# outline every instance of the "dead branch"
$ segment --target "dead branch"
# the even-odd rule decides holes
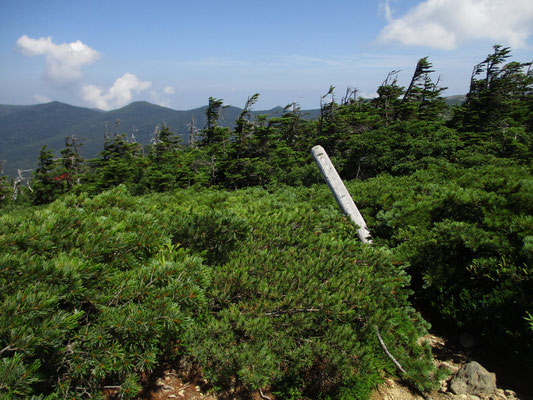
[[[287,314],[291,315],[297,313],[303,313],[318,312],[322,311],[322,309],[316,308],[299,308],[299,309],[279,310],[278,310],[271,312],[265,313],[265,315],[270,316],[277,316],[285,314]]]
[[[259,393],[261,398],[265,400],[271,400],[271,398],[265,395],[264,394],[261,389],[259,389]]]
[[[388,350],[379,332],[379,330],[377,326],[373,327],[375,328],[376,334],[383,349],[388,357],[390,358],[397,368],[400,371],[405,375],[407,375],[406,371],[405,371],[401,365],[392,355]]]

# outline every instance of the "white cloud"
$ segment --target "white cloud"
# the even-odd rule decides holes
[[[360,97],[367,99],[377,98],[378,96],[377,92],[373,91],[362,91],[357,93],[357,97],[359,98]]]
[[[390,6],[390,1],[392,0],[386,0],[384,1],[380,1],[379,6],[379,10],[380,14],[384,15],[385,18],[389,24],[392,20],[392,12]]]
[[[157,90],[152,90],[150,93],[152,102],[155,104],[165,107],[169,107],[171,103],[170,99],[167,97],[172,95],[176,92],[175,91],[174,87],[170,86],[166,86],[162,91],[161,93],[156,91]]]
[[[388,24],[380,33],[379,40],[386,42],[399,42],[405,45],[424,46],[447,50],[455,49],[460,42],[478,39],[487,39],[516,48],[525,47],[527,39],[533,32],[533,2],[529,0],[424,0],[400,17],[394,18],[388,0],[382,5]]]
[[[82,74],[80,69],[83,65],[92,63],[100,58],[100,53],[78,40],[74,42],[57,44],[53,43],[51,37],[42,37],[37,40],[24,35],[17,40],[17,46],[22,53],[28,56],[45,55],[45,69],[44,74],[47,79],[57,83],[67,83],[80,78]]]
[[[34,97],[34,98],[37,102],[42,104],[43,103],[48,103],[52,101],[52,99],[46,96],[40,95],[41,94],[36,94]]]
[[[141,81],[134,75],[126,72],[124,75],[116,80],[111,88],[105,93],[103,92],[101,88],[94,85],[86,85],[82,87],[82,96],[86,102],[93,106],[103,110],[108,110],[126,105],[132,100],[132,92],[140,92],[147,89],[151,86],[151,82],[147,81]]]
[[[170,105],[170,101],[162,96],[161,94],[154,90],[153,90],[150,92],[151,100],[153,103],[163,107],[169,107]]]
[[[163,90],[164,94],[171,95],[175,93],[175,91],[174,87],[170,86],[166,86]]]

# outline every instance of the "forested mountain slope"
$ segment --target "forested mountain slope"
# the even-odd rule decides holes
[[[86,158],[96,157],[103,149],[105,133],[113,134],[117,132],[135,136],[136,141],[143,145],[149,145],[155,129],[159,126],[166,125],[180,136],[183,143],[188,143],[193,119],[197,130],[204,129],[206,121],[206,107],[185,111],[175,110],[145,102],[136,102],[122,108],[106,112],[74,106],[58,102],[26,106],[0,105],[0,159],[5,161],[4,172],[11,176],[16,176],[16,168],[35,168],[39,149],[45,145],[51,150],[57,152],[64,147],[66,137],[75,135],[83,144],[80,150],[82,156]],[[242,110],[236,107],[225,107],[221,112],[220,122],[222,126],[233,127],[238,116]],[[253,113],[257,114],[281,115],[282,107]],[[308,118],[316,117],[317,110],[303,111]]]

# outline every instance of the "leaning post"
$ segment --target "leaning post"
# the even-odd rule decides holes
[[[345,186],[326,152],[321,145],[317,145],[312,148],[311,152],[323,176],[343,213],[347,215],[358,227],[357,235],[362,242],[372,244],[370,233],[362,216]]]

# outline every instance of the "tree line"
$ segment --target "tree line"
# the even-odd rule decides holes
[[[47,203],[69,191],[97,193],[123,183],[135,194],[169,191],[176,188],[203,187],[239,188],[258,185],[264,187],[275,184],[308,185],[319,181],[308,150],[316,144],[322,145],[334,160],[344,179],[364,179],[384,173],[407,175],[436,163],[447,162],[467,166],[487,164],[497,157],[527,164],[531,162],[533,108],[531,63],[508,61],[511,53],[509,48],[496,45],[486,59],[474,67],[466,100],[460,107],[448,107],[441,93],[445,90],[427,57],[420,59],[407,88],[398,84],[398,71],[391,71],[377,90],[377,97],[372,99],[358,98],[356,89],[348,89],[339,102],[333,86],[321,98],[321,111],[319,119],[307,120],[296,103],[286,106],[280,117],[259,116],[252,118],[250,111],[259,98],[259,93],[249,97],[233,129],[220,126],[219,119],[224,100],[210,98],[206,112],[207,122],[205,128],[198,131],[192,123],[187,146],[181,142],[181,138],[164,125],[155,130],[150,145],[143,147],[125,134],[106,134],[103,150],[97,159],[83,160],[79,151],[82,144],[76,137],[66,138],[65,146],[58,158],[44,146],[38,157],[38,167],[33,173],[26,195],[35,204]],[[17,195],[12,193],[24,182],[10,182],[3,176],[0,186],[0,197],[4,203]]]

